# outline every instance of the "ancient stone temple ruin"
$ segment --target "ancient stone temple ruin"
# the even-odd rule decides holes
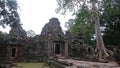
[[[16,26],[18,27],[11,27],[11,29],[7,37],[7,39],[6,39],[4,44],[2,45],[0,46],[2,46],[0,50],[0,53],[2,56],[1,55],[2,59],[9,61],[7,60],[14,61],[18,61],[22,59],[23,58],[24,46],[26,43],[25,43],[27,36],[26,32],[25,31],[21,26],[21,25]]]
[[[8,37],[6,41],[5,41],[6,43],[4,47],[4,48],[0,46],[1,50],[5,49],[4,50],[4,51],[5,52],[1,51],[0,51],[2,55],[2,52],[3,52],[4,55],[5,53],[4,58],[6,60],[17,61],[21,60],[19,61],[28,61],[33,60],[42,61],[43,59],[57,57],[68,57],[68,42],[65,40],[67,40],[60,25],[60,23],[58,19],[56,18],[51,18],[47,24],[46,23],[42,30],[40,35],[36,35],[35,37],[27,37],[26,31],[23,29],[21,25],[19,25],[16,27],[11,27],[11,29],[8,35]],[[3,45],[2,43],[1,45]]]
[[[67,32],[65,33],[67,34],[64,34],[62,28],[61,28],[59,20],[56,18],[51,18],[47,24],[46,23],[44,27],[43,27],[40,35],[36,35],[35,37],[27,37],[26,31],[23,29],[21,25],[19,25],[16,27],[11,27],[11,29],[8,35],[8,37],[6,41],[3,41],[7,44],[3,44],[0,43],[0,45],[2,45],[4,46],[1,46],[0,47],[0,53],[3,54],[4,54],[3,58],[7,60],[10,59],[8,60],[27,61],[31,61],[35,60],[39,61],[43,61],[47,59],[56,57],[60,58],[64,58],[76,55],[77,54],[82,55],[83,52],[82,52],[80,48],[83,43],[81,39],[82,39],[81,34],[79,35],[80,34],[73,36],[69,34],[71,33]],[[2,51],[3,49],[4,51],[4,52]],[[86,46],[85,49],[87,48]],[[5,47],[4,45],[6,45]],[[85,54],[87,54],[86,52]]]
[[[13,60],[21,60],[23,56],[24,48],[24,47],[26,43],[25,43],[27,36],[26,32],[22,27],[20,23],[17,27],[11,27],[11,29],[9,33],[10,38],[8,40],[8,51],[7,58]]]
[[[61,56],[69,56],[67,55],[68,51],[65,51],[69,48],[67,46],[66,48],[65,41],[65,37],[61,27],[60,24],[59,20],[56,18],[51,18],[48,23],[44,26],[42,30],[41,35],[44,36],[45,40],[45,43],[48,43],[46,44],[48,57]]]

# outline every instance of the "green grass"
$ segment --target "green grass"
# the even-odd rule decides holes
[[[13,63],[18,65],[21,66],[23,67],[21,68],[51,68],[48,64],[42,63],[27,63],[24,62],[20,63]],[[11,67],[14,68],[20,68],[18,67]]]

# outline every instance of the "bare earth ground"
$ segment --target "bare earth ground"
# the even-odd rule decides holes
[[[117,63],[113,62],[107,63],[93,62],[83,61],[74,60],[70,59],[66,59],[62,60],[64,59],[59,59],[59,61],[67,61],[69,63],[73,63],[73,66],[65,67],[68,68],[120,68],[120,67]]]
[[[22,66],[22,68],[52,68],[50,66],[44,63],[26,63],[23,62],[19,63],[13,63],[18,65],[21,66]],[[11,67],[14,68],[19,68],[21,67]]]

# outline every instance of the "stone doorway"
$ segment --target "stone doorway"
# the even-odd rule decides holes
[[[55,54],[60,54],[60,44],[55,44],[55,49],[54,47],[55,51],[54,49]]]
[[[16,55],[16,48],[12,48],[11,53],[11,57],[15,57]]]

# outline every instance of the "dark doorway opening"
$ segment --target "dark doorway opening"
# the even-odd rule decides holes
[[[12,55],[10,56],[15,57],[16,53],[16,48],[12,48]]]
[[[55,54],[60,54],[60,46],[61,45],[57,44],[55,46]]]

